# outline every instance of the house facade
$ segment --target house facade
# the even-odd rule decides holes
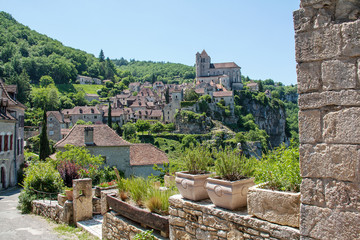
[[[17,184],[17,172],[24,161],[24,153],[23,149],[24,145],[24,118],[25,106],[16,100],[16,90],[10,94],[8,93],[4,84],[0,78],[0,190]]]
[[[101,155],[104,159],[105,166],[116,166],[117,169],[123,171],[126,177],[133,175],[146,177],[152,174],[156,175],[160,174],[152,169],[153,164],[161,164],[169,162],[165,153],[150,144],[132,144],[124,140],[113,130],[105,124],[100,124],[98,125],[75,125],[66,137],[55,144],[55,148],[60,151],[64,151],[67,144],[82,147],[86,147],[92,155]]]

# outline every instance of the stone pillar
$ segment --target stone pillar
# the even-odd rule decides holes
[[[73,180],[73,197],[74,219],[75,224],[79,221],[87,220],[92,218],[93,207],[92,202],[92,181],[89,177],[84,179],[79,179]]]
[[[360,0],[301,0],[300,9],[294,12],[294,20],[299,100],[300,162],[303,181],[301,187],[301,208],[300,233],[303,239],[360,239],[360,189],[359,185],[360,159],[360,43]]]

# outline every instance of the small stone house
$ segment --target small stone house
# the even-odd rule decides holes
[[[95,124],[101,124],[102,122],[102,114],[97,107],[89,106],[76,106],[72,109],[65,109],[61,112],[64,114],[64,118],[69,119],[73,126],[74,125],[75,125],[78,120],[83,120],[86,122],[90,121]]]
[[[48,111],[47,114],[47,132],[48,138],[57,142],[58,141],[63,138],[62,137],[61,130],[69,127],[69,122],[65,123],[63,114],[59,111]]]
[[[152,174],[156,175],[159,173],[152,169],[153,164],[157,164],[161,165],[169,162],[165,153],[150,144],[132,144],[124,140],[111,128],[104,124],[97,125],[75,125],[66,137],[55,144],[55,148],[60,151],[64,151],[67,144],[87,148],[92,155],[100,155],[104,158],[105,166],[116,166],[118,170],[124,171],[126,177],[133,175],[146,177]]]
[[[224,99],[225,102],[225,106],[229,106],[229,107],[232,112],[234,109],[234,98],[233,91],[216,91],[218,92],[213,92],[213,98],[215,103],[217,103]]]

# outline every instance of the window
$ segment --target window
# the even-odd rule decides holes
[[[3,136],[1,135],[0,135],[0,152],[4,151],[3,150],[3,145],[2,147],[3,143],[2,145]]]
[[[49,135],[51,136],[54,135],[54,131],[49,131]]]
[[[5,135],[4,138],[4,151],[8,151],[8,135]]]
[[[83,112],[83,110],[81,109],[79,111],[81,115]]]
[[[94,116],[94,119],[97,119],[97,116]]]
[[[51,116],[49,119],[49,121],[52,121],[53,120]]]
[[[94,109],[91,109],[91,113],[94,113]]]
[[[53,127],[53,124],[51,122],[49,125],[49,128]]]

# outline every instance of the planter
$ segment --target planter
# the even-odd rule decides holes
[[[210,176],[210,173],[206,174],[193,175],[186,172],[176,172],[176,177],[175,179],[176,185],[181,195],[185,198],[190,200],[197,201],[209,198],[208,194],[205,187],[207,178]]]
[[[116,189],[117,187],[117,185],[111,185],[113,186],[105,187],[100,187],[96,186],[95,189],[95,196],[99,198],[101,198],[101,191],[112,189]]]
[[[67,196],[63,194],[58,194],[58,198],[56,199],[58,199],[58,203],[60,206],[64,206],[65,201],[67,200]]]
[[[163,216],[153,213],[149,212],[148,210],[142,209],[124,202],[121,200],[110,195],[106,195],[106,200],[109,207],[120,215],[121,215],[131,220],[141,224],[143,227],[147,226],[154,229],[161,231],[161,234],[166,237],[169,235],[169,219],[167,216]]]
[[[73,190],[65,190],[65,193],[68,200],[72,201],[73,199]]]
[[[169,175],[165,175],[164,178],[164,183],[166,187],[169,187],[175,183],[175,176]]]
[[[260,185],[249,188],[248,197],[248,213],[261,219],[265,220],[282,225],[294,227],[299,227],[300,205],[300,193],[296,193],[276,191],[265,189],[259,188],[262,186]]]
[[[233,210],[241,207],[245,207],[247,204],[247,194],[249,187],[254,186],[254,178],[249,178],[245,179],[236,181],[230,181],[214,178],[208,178],[206,186],[206,189],[211,200],[215,205],[215,206]]]

